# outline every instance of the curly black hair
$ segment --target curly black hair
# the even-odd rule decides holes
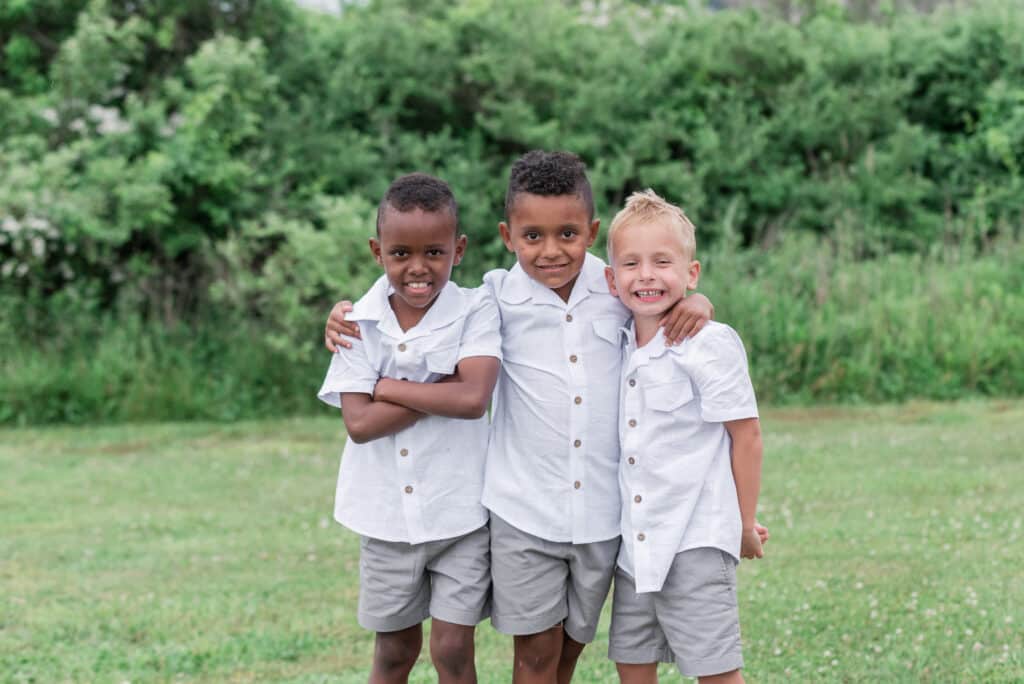
[[[404,175],[394,180],[388,188],[378,207],[376,224],[378,237],[385,210],[390,207],[399,212],[407,212],[417,209],[427,212],[439,212],[446,209],[450,211],[458,227],[458,206],[452,190],[446,182],[433,176],[420,172]]]
[[[513,163],[510,173],[504,208],[506,221],[508,221],[517,195],[523,193],[545,196],[575,195],[584,203],[591,221],[594,216],[594,205],[591,186],[586,174],[586,166],[578,156],[569,152],[534,150],[525,154]]]

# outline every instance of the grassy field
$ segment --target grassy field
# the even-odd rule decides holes
[[[186,424],[0,431],[2,535],[0,539],[0,680],[7,682],[364,682],[373,638],[355,624],[358,543],[330,518],[341,437],[341,421],[326,419],[216,425]],[[766,559],[740,566],[740,595],[749,682],[1021,682],[1024,673],[1024,402],[990,402],[873,408],[769,411],[764,418],[767,448],[761,519],[773,532]],[[483,683],[510,680],[510,641],[483,624],[478,633],[478,667]],[[615,668],[606,659],[607,613],[596,643],[584,653],[577,681],[613,681]],[[413,673],[416,682],[434,681],[426,653]],[[666,667],[667,682],[679,676]]]

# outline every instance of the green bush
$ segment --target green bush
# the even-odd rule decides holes
[[[992,0],[924,15],[877,12],[878,23],[855,22],[832,2],[811,2],[797,23],[749,10],[713,12],[649,2],[553,3],[536,0],[460,2],[392,0],[346,4],[340,17],[305,12],[289,0],[229,3],[20,0],[0,8],[0,296],[4,316],[3,379],[0,420],[21,421],[235,414],[299,410],[306,402],[277,394],[230,352],[247,335],[243,359],[289,369],[313,367],[324,313],[335,299],[360,293],[377,273],[365,255],[375,205],[391,178],[414,169],[435,173],[453,184],[471,246],[457,279],[472,286],[487,269],[511,263],[497,233],[508,163],[533,147],[571,149],[588,161],[600,215],[607,219],[631,191],[650,186],[684,206],[700,228],[702,249],[738,276],[712,295],[722,311],[758,311],[751,297],[787,255],[810,261],[779,282],[828,291],[816,308],[781,308],[752,335],[764,377],[779,380],[779,397],[846,399],[1023,392],[1024,383],[1006,361],[1017,349],[1003,318],[1015,312],[1013,261],[992,251],[996,239],[1019,250],[1024,219],[1024,5]],[[963,243],[979,258],[958,260],[955,272],[986,274],[1004,290],[982,339],[955,345],[950,328],[931,329],[924,281],[959,283],[970,302],[974,280],[939,279],[943,263],[933,250]],[[895,269],[903,287],[856,307],[847,286]],[[30,407],[58,388],[60,360],[75,360],[82,396],[67,394],[62,406]],[[136,383],[133,366],[189,382],[164,394]],[[901,311],[921,337],[892,343]],[[841,261],[822,261],[818,245],[844,245]],[[961,312],[962,320],[982,323],[980,304]],[[798,289],[787,296],[798,307],[809,302]],[[87,339],[53,338],[73,327]],[[138,397],[131,412],[119,392]],[[279,391],[299,387],[286,377]]]

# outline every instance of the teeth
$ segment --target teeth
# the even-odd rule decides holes
[[[407,287],[414,289],[423,289],[429,287],[429,283],[421,282],[413,282],[407,284]]]
[[[653,297],[658,296],[662,294],[662,290],[642,290],[637,292],[637,296],[642,297]]]

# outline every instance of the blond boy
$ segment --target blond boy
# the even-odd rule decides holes
[[[668,345],[657,323],[697,285],[701,265],[695,259],[694,227],[680,209],[649,191],[633,194],[613,221],[608,236],[609,267],[605,270],[610,289],[634,315],[627,331],[620,397],[619,430],[622,451],[619,469],[622,544],[616,573],[609,655],[616,663],[622,683],[657,682],[657,662],[676,662],[683,675],[698,677],[701,682],[743,682],[735,567],[740,558],[759,558],[768,533],[754,522],[760,482],[762,449],[757,407],[742,343],[732,327],[711,321],[697,334],[677,346]]]

